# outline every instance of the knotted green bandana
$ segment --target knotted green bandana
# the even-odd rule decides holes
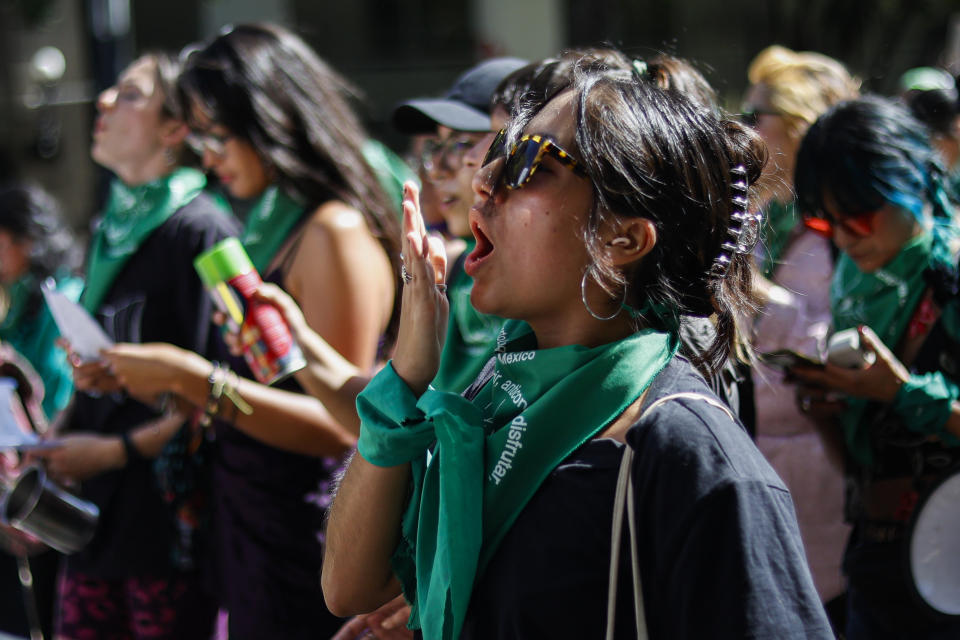
[[[460,393],[473,381],[494,351],[496,338],[504,322],[502,318],[481,313],[474,308],[470,300],[473,280],[462,268],[455,268],[448,282],[447,294],[450,306],[450,318],[438,373],[432,384],[435,389]],[[476,240],[471,237],[464,250],[465,256],[475,248]]]
[[[778,265],[789,244],[799,220],[796,210],[795,201],[792,200],[785,204],[771,199],[764,217],[763,240],[766,253],[759,267],[765,277],[770,278]]]
[[[360,454],[374,465],[391,466],[411,462],[413,493],[402,522],[402,540],[393,557],[394,567],[412,607],[410,626],[422,629],[426,640],[458,638],[476,577],[483,572],[499,543],[544,479],[557,465],[619,415],[640,396],[677,350],[676,336],[647,329],[611,344],[590,348],[574,345],[536,351],[535,338],[526,323],[508,320],[497,339],[498,347],[490,380],[471,402],[456,394],[430,389],[417,401],[390,366],[386,367],[357,398],[361,419]],[[435,441],[435,447],[428,463],[424,452]]]
[[[845,253],[837,261],[831,288],[831,305],[834,327],[837,331],[865,324],[871,327],[889,349],[895,349],[927,287],[923,273],[930,265],[932,256],[933,234],[924,232],[908,241],[897,256],[886,266],[871,273],[863,273]],[[874,456],[870,445],[869,426],[862,424],[864,412],[869,402],[864,399],[851,397],[846,400],[847,408],[841,416],[846,443],[853,457],[860,463],[869,466]]]
[[[273,258],[303,214],[304,205],[298,203],[276,185],[270,185],[250,211],[241,237],[241,241],[257,271],[263,275]]]
[[[98,310],[114,281],[130,258],[150,235],[155,230],[175,212],[200,194],[206,183],[206,178],[201,172],[186,168],[180,168],[161,178],[145,184],[131,187],[117,178],[112,181],[106,208],[92,239],[86,275],[86,288],[82,297],[82,305],[92,313]]]

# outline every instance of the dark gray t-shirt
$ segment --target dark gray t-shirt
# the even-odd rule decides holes
[[[678,640],[712,638],[834,638],[806,566],[790,494],[739,424],[703,400],[680,399],[666,402],[629,430],[626,441],[637,451],[633,466],[643,593],[650,637]],[[522,512],[475,587],[462,638],[469,639],[602,638],[605,630],[613,496],[623,445],[607,438],[589,441],[554,470]],[[678,357],[653,381],[646,403],[676,392],[712,393],[686,360]],[[635,637],[629,551],[622,551],[617,612],[617,638]]]

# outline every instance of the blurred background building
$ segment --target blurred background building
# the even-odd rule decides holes
[[[354,0],[347,2],[307,0],[0,0],[0,178],[15,175],[37,181],[60,197],[72,224],[83,232],[97,208],[105,179],[88,158],[94,98],[138,52],[156,48],[175,50],[216,33],[225,24],[256,20],[272,20],[297,30],[323,56],[365,92],[364,110],[371,132],[399,150],[405,141],[390,130],[387,121],[392,105],[406,97],[437,94],[464,69],[485,56],[510,54],[537,60],[565,47],[612,43],[640,57],[663,50],[696,61],[730,109],[738,108],[749,60],[761,49],[776,42],[798,50],[818,50],[841,60],[864,80],[865,89],[890,94],[900,73],[913,66],[940,64],[956,75],[960,70],[960,0],[603,0]]]

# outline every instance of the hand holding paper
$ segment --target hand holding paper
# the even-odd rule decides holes
[[[110,347],[113,343],[93,317],[81,306],[71,300],[45,282],[42,288],[42,293],[61,334],[70,344],[73,351],[82,359],[86,361],[100,359],[100,351]]]

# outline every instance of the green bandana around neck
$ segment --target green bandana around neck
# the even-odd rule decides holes
[[[91,314],[97,311],[116,278],[127,262],[147,238],[176,211],[190,202],[201,193],[206,184],[206,177],[196,169],[180,168],[165,176],[142,185],[130,186],[117,179],[112,180],[109,196],[105,210],[92,239],[86,274],[86,288],[82,297],[82,304]]]
[[[453,640],[460,633],[476,578],[482,574],[504,536],[551,470],[635,402],[677,351],[677,336],[646,329],[619,341],[593,348],[574,345],[537,351],[531,329],[524,323],[509,320],[501,330],[491,378],[471,402],[453,393],[429,390],[417,402],[418,418],[402,418],[397,399],[405,385],[388,366],[357,398],[362,422],[359,452],[374,465],[387,466],[411,462],[414,492],[402,522],[402,539],[392,561],[408,598],[412,603],[411,626],[422,628],[425,640]],[[430,461],[426,463],[423,452],[435,442]]]
[[[447,292],[450,308],[450,316],[438,373],[431,385],[436,389],[460,393],[475,379],[492,354],[504,319],[477,311],[469,300],[474,280],[462,269],[462,262],[458,260],[449,278]],[[469,255],[477,241],[471,236],[462,255]]]
[[[270,263],[302,216],[304,206],[298,203],[276,185],[270,185],[251,209],[248,214],[241,238],[241,242],[246,250],[254,266],[260,274],[264,274]]]
[[[835,331],[867,324],[891,350],[896,348],[927,288],[924,272],[931,263],[933,234],[924,232],[908,241],[897,256],[887,265],[871,273],[863,273],[846,254],[841,254],[837,261],[831,288],[831,307]],[[860,398],[850,397],[846,400],[847,408],[840,416],[847,445],[853,457],[861,464],[869,466],[873,458],[868,425],[861,424],[869,401]]]
[[[787,204],[771,199],[764,217],[763,241],[766,252],[759,267],[763,275],[768,278],[772,276],[790,243],[799,220],[796,210],[795,200],[790,200]]]

